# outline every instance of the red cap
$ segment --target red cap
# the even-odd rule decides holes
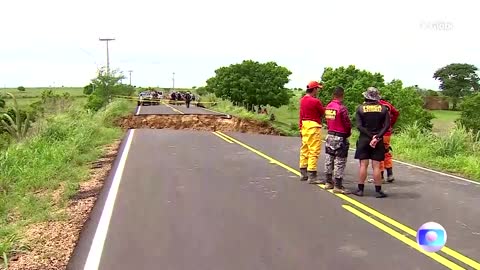
[[[322,84],[318,83],[320,82],[315,81],[311,81],[307,86],[307,89],[322,88],[323,88]]]

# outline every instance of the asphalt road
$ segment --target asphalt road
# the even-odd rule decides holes
[[[295,138],[229,133],[229,140],[209,132],[140,129],[130,133],[123,144],[109,178],[82,233],[69,265],[68,269],[166,269],[170,270],[259,269],[475,269],[477,265],[460,254],[480,262],[480,186],[407,166],[395,164],[396,182],[385,186],[385,190],[391,197],[380,199],[373,198],[373,185],[368,185],[366,197],[339,196],[297,180],[298,153],[299,141]],[[454,250],[427,256],[415,248],[415,235],[409,235],[409,227],[415,230],[426,221],[436,221],[444,226],[448,234],[447,246]],[[351,159],[347,169],[347,186],[352,187],[358,165]],[[318,168],[322,171],[323,153]]]
[[[200,114],[201,115],[225,115],[225,114],[196,106],[191,104],[191,105],[188,109],[185,104],[179,105],[162,104],[160,105],[138,106],[135,110],[135,115],[164,115],[179,114],[196,115]]]

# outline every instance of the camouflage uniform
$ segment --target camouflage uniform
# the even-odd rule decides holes
[[[344,177],[344,173],[346,165],[349,147],[349,142],[347,138],[342,137],[334,135],[328,134],[326,138],[325,149],[326,154],[325,167],[325,175],[333,175],[337,179],[341,179]]]

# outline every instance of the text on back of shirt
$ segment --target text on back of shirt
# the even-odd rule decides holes
[[[382,106],[380,105],[364,105],[363,107],[363,111],[366,113],[375,112],[382,112]]]
[[[333,120],[337,117],[336,116],[337,111],[336,110],[328,109],[326,110],[325,111],[325,118],[329,120]]]

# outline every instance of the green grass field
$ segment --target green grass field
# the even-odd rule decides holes
[[[20,108],[23,109],[27,108],[29,105],[40,100],[40,96],[35,98],[17,98],[17,102]],[[84,105],[87,99],[87,97],[83,96],[74,96],[74,103],[80,105]],[[12,108],[13,104],[13,100],[11,99],[5,99],[6,103],[6,104],[5,108],[0,108],[0,112],[3,112],[10,108]]]
[[[50,87],[52,88],[46,87],[36,87],[34,88],[26,88],[26,91],[19,91],[15,88],[1,88],[0,91],[0,95],[2,96],[6,96],[6,93],[9,92],[13,94],[18,98],[29,98],[40,97],[42,92],[42,91],[51,89],[55,94],[62,94],[66,92],[70,93],[71,96],[83,96],[83,88],[81,87],[62,87],[64,88],[56,87],[57,88]]]
[[[442,133],[447,132],[453,128],[455,127],[455,120],[459,118],[461,112],[457,111],[438,110],[434,110],[430,112],[434,113],[435,119],[432,120],[433,126],[433,132],[438,133]]]

